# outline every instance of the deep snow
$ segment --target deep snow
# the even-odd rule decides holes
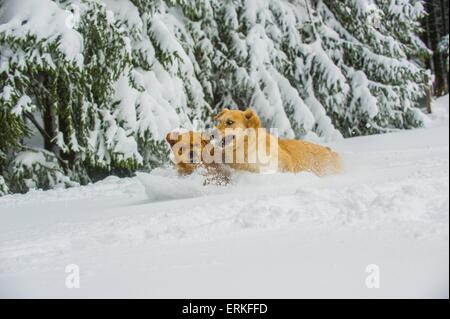
[[[376,136],[349,139],[336,142],[332,146],[344,154],[347,169],[343,175],[321,179],[309,174],[284,174],[266,175],[236,174],[232,185],[226,187],[202,186],[202,177],[177,178],[172,169],[159,169],[150,174],[141,174],[136,178],[121,179],[113,177],[92,185],[64,190],[34,191],[24,195],[13,195],[0,198],[0,297],[158,297],[205,298],[228,297],[240,298],[359,297],[365,298],[392,297],[449,297],[449,147],[448,96],[439,101],[428,128]],[[70,264],[79,265],[81,273],[79,290],[65,288],[65,267]],[[376,264],[380,270],[380,289],[366,288],[366,266]]]

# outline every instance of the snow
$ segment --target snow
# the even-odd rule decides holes
[[[2,98],[6,101],[9,101],[11,97],[12,87],[8,85],[7,84],[4,88],[3,86],[2,95],[1,93]]]
[[[34,35],[39,39],[45,39],[54,40],[60,37],[59,43],[59,47],[68,59],[79,61],[82,59],[82,50],[83,44],[81,36],[73,27],[74,14],[69,11],[59,7],[56,3],[50,0],[5,0],[0,11],[0,32],[4,32],[8,35],[19,37],[25,37],[30,33]]]
[[[432,127],[444,125],[449,122],[449,95],[447,95],[437,99],[433,105],[432,110],[433,113],[430,115],[431,119],[428,124],[428,127]]]
[[[275,174],[271,175],[235,174],[231,186],[203,186],[203,176],[176,177],[174,169],[160,168],[149,174],[141,173],[135,178],[110,177],[93,185],[47,191],[34,190],[24,195],[10,195],[0,198],[0,297],[50,297],[69,298],[88,297],[257,298],[342,297],[379,298],[385,297],[428,298],[449,298],[449,133],[448,96],[436,101],[432,124],[428,128],[382,135],[339,140],[330,145],[342,153],[346,164],[345,172],[339,176],[319,178],[309,174]],[[80,289],[65,288],[66,266],[72,263],[80,268]],[[365,285],[368,265],[377,265],[380,270],[380,289],[368,289]]]
[[[21,151],[16,157],[14,162],[16,163],[27,168],[31,168],[32,166],[37,164],[42,166],[46,165],[47,162],[43,153],[41,152],[25,151]]]
[[[361,109],[367,113],[370,118],[374,118],[379,112],[377,104],[377,100],[371,93],[368,87],[368,80],[365,74],[360,71],[354,73],[352,81],[353,89],[353,97],[352,104],[356,103],[356,101],[359,101],[361,105]],[[355,109],[357,107],[353,106]]]
[[[155,14],[151,19],[151,25],[149,30],[155,38],[156,42],[162,51],[168,53],[176,53],[180,60],[181,61],[174,60],[171,69],[174,74],[179,67],[184,73],[192,74],[193,68],[192,63],[179,43],[172,32],[168,28],[168,26],[162,18],[160,14]]]
[[[11,113],[18,116],[22,115],[22,113],[31,111],[32,110],[32,106],[31,108],[30,105],[32,102],[29,96],[25,95],[23,95],[18,101],[14,108],[11,111]]]
[[[107,8],[113,11],[115,15],[118,15],[119,19],[125,21],[129,24],[133,26],[133,28],[142,29],[143,25],[142,21],[140,18],[138,10],[129,0],[103,0]]]

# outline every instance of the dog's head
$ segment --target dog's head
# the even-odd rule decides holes
[[[202,154],[203,150],[210,141],[210,137],[208,135],[198,132],[194,132],[190,131],[185,133],[171,132],[166,135],[166,140],[169,144],[171,148],[173,155],[173,161],[177,164],[182,165],[186,165],[191,168],[195,168],[202,163]]]
[[[226,108],[220,113],[213,118],[218,122],[216,128],[221,135],[224,136],[227,129],[243,129],[241,130],[250,129],[257,129],[261,127],[261,122],[259,118],[252,108],[248,108],[246,111],[234,110],[230,110]]]
[[[259,118],[252,108],[248,108],[248,109],[244,111],[236,110],[230,110],[226,108],[220,113],[213,118],[217,121],[216,130],[218,134],[214,134],[216,139],[219,137],[221,141],[221,147],[224,148],[232,145],[236,146],[236,138],[240,137],[243,138],[251,129],[254,132],[261,127],[261,122]]]

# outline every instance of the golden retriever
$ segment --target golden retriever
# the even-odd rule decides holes
[[[312,143],[300,140],[282,139],[269,134],[267,130],[261,129],[261,122],[254,110],[250,108],[245,111],[224,109],[221,113],[217,115],[214,119],[218,121],[216,128],[223,139],[224,149],[232,148],[231,152],[233,157],[230,163],[226,162],[234,169],[255,172],[261,172],[268,166],[275,162],[275,170],[283,172],[291,172],[295,173],[307,171],[320,176],[337,173],[341,172],[341,160],[340,155],[328,148]],[[263,163],[254,153],[259,153],[259,148],[264,148],[268,156],[268,160]],[[263,147],[257,143],[261,138],[260,134],[263,134],[262,140],[266,139]],[[239,132],[232,135],[232,143],[229,142],[230,135],[226,132]],[[240,151],[243,155],[238,162],[237,157]],[[271,148],[271,143],[275,143],[275,148]],[[256,161],[250,161],[249,158],[256,159]],[[249,132],[256,132],[250,135]]]
[[[205,168],[207,179],[205,180],[205,184],[213,183],[214,184],[226,184],[229,182],[230,172],[228,168],[224,165],[222,163],[221,159],[215,158],[215,150],[211,142],[211,136],[204,133],[190,131],[185,133],[171,132],[166,135],[166,140],[170,145],[173,156],[173,160],[177,167],[177,171],[179,175],[190,175],[200,168]],[[216,154],[220,156],[222,154]]]

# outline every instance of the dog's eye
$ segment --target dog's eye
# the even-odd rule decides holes
[[[227,120],[226,123],[226,125],[230,126],[234,124],[234,121],[230,120]]]

